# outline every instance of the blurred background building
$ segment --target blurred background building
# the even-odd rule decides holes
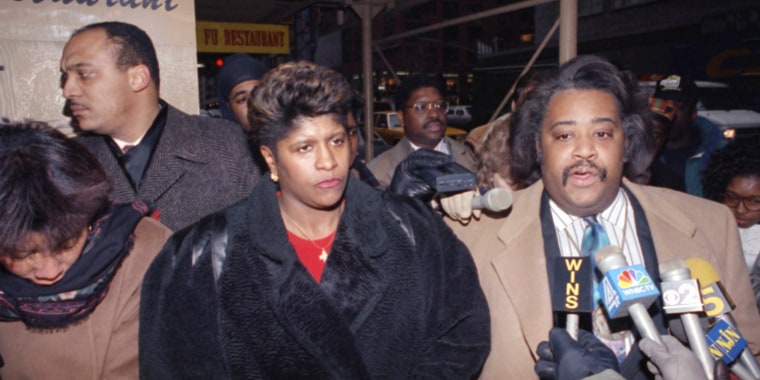
[[[372,33],[373,49],[372,59],[373,93],[376,101],[392,98],[399,79],[412,72],[431,72],[443,76],[447,84],[447,97],[453,104],[472,105],[472,126],[487,121],[559,16],[560,1],[462,0],[411,0],[257,1],[235,0],[220,2],[213,0],[196,0],[196,21],[259,23],[288,25],[291,45],[287,54],[256,54],[272,66],[284,60],[307,59],[335,68],[351,79],[358,90],[362,85],[362,24],[355,8],[358,3],[373,3]],[[731,94],[744,108],[760,109],[760,4],[755,0],[578,0],[577,54],[600,54],[633,71],[646,81],[671,72],[687,73],[700,80],[718,81],[727,84]],[[199,53],[199,76],[201,104],[212,102],[214,76],[226,53]],[[537,3],[512,12],[495,14],[401,38],[393,38],[405,33],[470,16],[488,13],[500,8]],[[533,67],[557,66],[558,37],[554,34]]]

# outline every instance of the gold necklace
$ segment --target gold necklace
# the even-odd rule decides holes
[[[321,250],[319,258],[322,262],[326,262],[328,255],[327,248],[332,244],[335,234],[334,230],[328,237],[332,236],[332,239],[330,239],[329,243],[324,246],[319,245],[295,223],[292,218],[288,217],[286,213],[281,211],[281,213],[299,233],[305,237],[313,246]]]

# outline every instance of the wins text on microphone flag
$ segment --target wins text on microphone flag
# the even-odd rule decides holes
[[[594,308],[593,301],[593,272],[592,263],[589,258],[573,257],[555,257],[554,272],[554,288],[552,292],[552,296],[553,310],[573,313],[580,312],[592,312]]]

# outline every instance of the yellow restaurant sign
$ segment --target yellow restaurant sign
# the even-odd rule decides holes
[[[197,52],[229,53],[236,52],[284,54],[289,54],[289,41],[288,26],[284,25],[264,24],[234,23],[204,22],[196,22]]]

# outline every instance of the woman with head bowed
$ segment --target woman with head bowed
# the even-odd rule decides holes
[[[112,204],[108,197],[110,186],[108,178],[95,157],[81,145],[41,122],[20,122],[0,126],[0,276],[0,353],[5,361],[0,376],[6,379],[129,379],[138,377],[138,332],[140,288],[145,271],[170,234],[170,230],[148,217],[151,208],[141,201],[125,204]]]

